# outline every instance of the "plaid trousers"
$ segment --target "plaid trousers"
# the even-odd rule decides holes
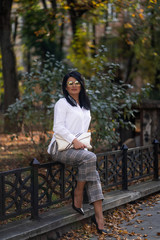
[[[56,161],[60,162],[66,165],[75,166],[77,166],[78,170],[77,181],[85,181],[86,183],[85,185],[88,197],[89,203],[91,204],[96,201],[99,200],[103,200],[104,198],[101,185],[99,174],[96,169],[96,163],[97,159],[96,155],[92,152],[84,150],[78,149],[67,149],[69,150],[61,151],[62,152],[57,151],[54,155],[52,155],[53,160]]]

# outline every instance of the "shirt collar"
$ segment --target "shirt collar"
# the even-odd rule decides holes
[[[73,103],[77,106],[77,101],[76,103],[75,99],[73,99],[69,94],[68,97],[72,102]]]

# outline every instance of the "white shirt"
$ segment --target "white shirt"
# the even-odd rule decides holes
[[[77,103],[77,106],[73,106],[69,104],[65,98],[62,98],[56,102],[54,109],[54,120],[53,129],[54,133],[51,141],[48,147],[48,153],[50,153],[50,149],[52,144],[55,140],[55,134],[58,134],[70,143],[75,139],[75,135],[79,133],[82,133],[87,132],[90,124],[91,118],[90,110],[86,110],[86,109],[82,107],[82,109]]]

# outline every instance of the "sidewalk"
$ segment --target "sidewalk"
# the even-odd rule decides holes
[[[154,201],[150,202],[151,197],[144,198],[146,199],[144,200],[139,200],[132,204],[131,203],[132,207],[133,210],[137,209],[135,216],[135,217],[131,218],[129,214],[130,221],[126,217],[126,220],[122,220],[122,223],[118,224],[118,227],[115,223],[116,226],[114,230],[112,228],[108,229],[108,235],[103,237],[103,239],[110,240],[117,240],[117,237],[119,237],[118,239],[136,240],[140,239],[147,240],[160,240],[160,193],[158,193],[153,196],[159,196],[157,201],[153,202]],[[88,239],[90,240],[97,240],[100,238],[95,234],[93,234],[91,238]],[[124,209],[119,207],[119,210],[122,210],[121,214],[122,213]]]
[[[142,209],[141,209],[136,213],[140,215],[136,217],[137,218],[131,220],[129,224],[126,222],[125,222],[119,226],[124,228],[122,229],[127,229],[127,231],[131,233],[134,232],[138,236],[140,233],[143,238],[144,236],[144,239],[152,240],[157,239],[157,240],[160,239],[160,201],[158,201],[155,205],[154,207],[150,207],[146,205],[148,204],[143,204]],[[127,234],[127,239],[130,240],[137,238],[134,236],[128,236]]]
[[[41,217],[37,222],[36,220],[32,221],[28,219],[7,224],[0,227],[0,240],[26,240],[24,239],[45,240],[49,239],[52,240],[57,240],[62,234],[66,232],[72,228],[75,228],[86,221],[88,221],[89,217],[94,214],[93,206],[86,204],[84,206],[85,215],[83,216],[77,213],[73,210],[71,206],[67,206],[52,210],[39,216]],[[143,183],[129,187],[129,191],[122,191],[118,190],[109,192],[110,193],[105,194],[105,198],[103,202],[103,208],[104,212],[108,210],[139,199],[141,198],[160,191],[160,181],[150,181]]]

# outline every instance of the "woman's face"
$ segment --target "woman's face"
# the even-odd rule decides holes
[[[76,98],[78,97],[81,90],[81,84],[77,81],[79,80],[77,80],[73,77],[69,77],[67,81],[66,89],[67,91],[71,97]]]

